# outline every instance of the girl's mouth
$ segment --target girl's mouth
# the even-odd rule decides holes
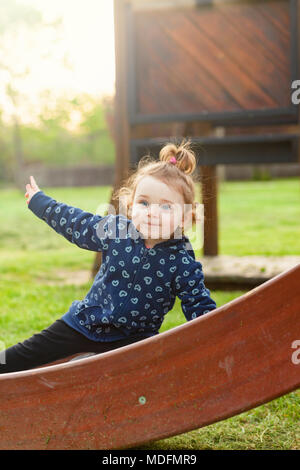
[[[159,224],[155,224],[148,222],[146,222],[146,224],[151,226],[154,227],[160,227],[160,225]]]

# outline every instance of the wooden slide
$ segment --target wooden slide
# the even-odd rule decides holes
[[[123,449],[190,431],[233,416],[274,399],[298,388],[300,383],[300,347],[300,264],[266,282],[237,299],[201,317],[153,337],[111,352],[27,371],[0,375],[0,449]]]

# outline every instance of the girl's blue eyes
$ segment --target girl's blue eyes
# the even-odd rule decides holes
[[[163,209],[171,209],[171,205],[169,204],[162,204]],[[140,201],[139,203],[143,205],[144,203],[147,204],[149,203],[146,201]]]

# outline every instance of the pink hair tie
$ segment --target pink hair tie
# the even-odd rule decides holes
[[[177,161],[175,157],[174,156],[170,158],[169,162],[173,164],[176,164]]]

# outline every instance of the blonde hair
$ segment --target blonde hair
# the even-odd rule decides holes
[[[125,181],[112,197],[112,200],[118,201],[123,213],[130,214],[130,208],[134,199],[136,189],[140,181],[146,176],[151,176],[156,178],[178,191],[183,197],[184,203],[189,205],[192,209],[192,224],[196,222],[197,214],[196,215],[197,205],[195,201],[195,181],[192,175],[196,168],[196,158],[195,153],[191,150],[189,141],[182,141],[179,145],[172,143],[167,144],[159,151],[159,161],[148,155],[141,158],[135,171]],[[176,162],[172,163],[172,157],[176,158]]]

